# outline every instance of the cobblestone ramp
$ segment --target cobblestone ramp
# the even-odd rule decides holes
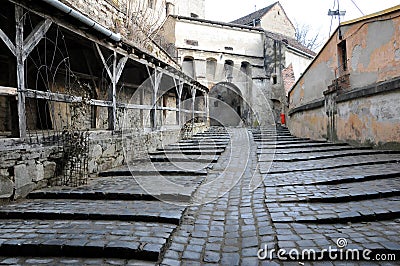
[[[275,243],[266,243],[271,248],[289,250],[293,249],[300,250],[311,249],[317,251],[317,256],[323,256],[323,250],[330,247],[337,249],[337,240],[344,237],[347,241],[346,249],[357,249],[361,252],[366,249],[372,250],[372,258],[379,253],[388,255],[395,253],[400,260],[400,155],[398,151],[381,151],[364,148],[360,149],[346,145],[299,140],[298,144],[293,144],[295,137],[289,137],[289,132],[283,128],[276,133],[266,130],[253,131],[258,145],[258,159],[261,173],[263,173],[266,198],[264,200],[272,221],[275,238]],[[271,162],[271,154],[274,154],[272,168],[267,164]],[[397,265],[389,262],[383,265]],[[378,261],[373,265],[380,265]],[[358,262],[362,265],[367,262]]]
[[[174,230],[180,224],[182,215],[193,193],[207,176],[207,172],[218,159],[218,153],[224,150],[229,143],[229,134],[219,129],[211,129],[208,133],[196,135],[193,142],[183,141],[159,151],[167,150],[176,151],[172,161],[164,153],[165,159],[132,162],[131,167],[123,167],[104,172],[99,178],[91,179],[87,185],[75,188],[59,187],[40,190],[30,193],[28,200],[0,207],[0,265],[118,265],[145,265],[156,262]],[[158,191],[149,191],[142,185],[156,182],[161,177],[180,187],[180,189],[160,187]],[[187,156],[175,149],[181,145],[190,150],[200,151],[200,154]],[[218,146],[212,149],[213,138],[218,139]],[[201,154],[205,150],[207,154]]]

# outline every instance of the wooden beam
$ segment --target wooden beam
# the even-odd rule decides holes
[[[34,90],[27,89],[25,92],[26,97],[30,98],[39,99],[43,99],[57,102],[72,103],[78,103],[82,102],[82,97],[78,97],[70,95],[59,93],[55,93],[46,91],[42,91]]]
[[[41,39],[45,36],[47,32],[50,28],[53,22],[49,19],[45,19],[45,20],[39,23],[25,40],[24,43],[24,55],[23,53],[24,60],[27,58],[32,51],[39,43]]]
[[[15,57],[16,55],[16,48],[12,41],[9,38],[3,31],[3,30],[0,29],[0,37],[9,49],[13,54]]]
[[[112,103],[111,101],[107,101],[101,100],[92,99],[89,101],[90,105],[102,107],[112,107]]]
[[[118,108],[131,109],[148,110],[152,110],[153,108],[153,106],[147,105],[128,104],[122,103],[118,103],[117,106]]]
[[[18,103],[18,116],[19,124],[18,122],[19,130],[19,137],[23,139],[27,137],[26,118],[25,93],[25,69],[23,39],[24,41],[24,28],[23,21],[24,11],[22,7],[15,5],[15,11],[16,33],[16,43],[15,48],[16,46],[15,52],[17,60],[17,81]]]
[[[127,56],[123,57],[123,58],[119,60],[117,67],[117,72],[115,78],[115,82],[118,83],[118,81],[119,81],[124,69],[126,63],[129,58],[130,57]]]
[[[6,87],[0,86],[0,95],[3,96],[9,96],[11,97],[16,96],[18,95],[17,90],[17,88],[10,87]]]
[[[99,55],[100,55],[101,60],[108,74],[110,79],[113,80],[113,76],[107,64],[99,46],[96,42],[95,45]]]

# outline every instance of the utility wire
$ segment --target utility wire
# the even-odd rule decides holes
[[[360,12],[364,17],[365,15],[355,2],[356,1],[352,0],[351,1]]]

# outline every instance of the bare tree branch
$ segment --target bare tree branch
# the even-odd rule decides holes
[[[319,32],[315,34],[312,34],[310,25],[304,24],[298,24],[297,22],[295,26],[296,30],[296,39],[298,42],[302,44],[309,49],[314,51],[321,47],[324,42],[320,37],[320,36]]]

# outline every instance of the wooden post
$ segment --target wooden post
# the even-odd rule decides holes
[[[116,130],[116,120],[117,103],[116,99],[117,95],[116,96],[117,85],[123,72],[125,65],[129,57],[125,56],[117,62],[117,53],[114,49],[113,60],[112,71],[110,71],[109,67],[98,44],[95,44],[96,47],[105,68],[107,72],[112,83],[109,92],[109,99],[112,103],[112,107],[109,108],[108,113],[108,130]]]
[[[108,125],[108,129],[111,130],[115,130],[116,128],[116,119],[117,121],[116,114],[116,98],[117,82],[116,78],[117,66],[117,55],[115,51],[114,50],[113,66],[112,77],[110,77],[112,82],[111,89],[109,95],[109,99],[112,103],[112,107],[110,109],[109,107],[108,116],[109,121]]]
[[[17,67],[17,81],[18,103],[18,116],[19,124],[18,122],[19,130],[19,137],[23,139],[27,137],[26,120],[25,92],[25,72],[24,49],[24,37],[23,12],[23,8],[17,5],[15,7],[16,35],[16,43],[15,47],[16,51]]]
[[[196,92],[196,88],[194,87],[193,86],[191,90],[192,98],[192,135],[193,133],[194,124],[195,112],[195,106]]]

